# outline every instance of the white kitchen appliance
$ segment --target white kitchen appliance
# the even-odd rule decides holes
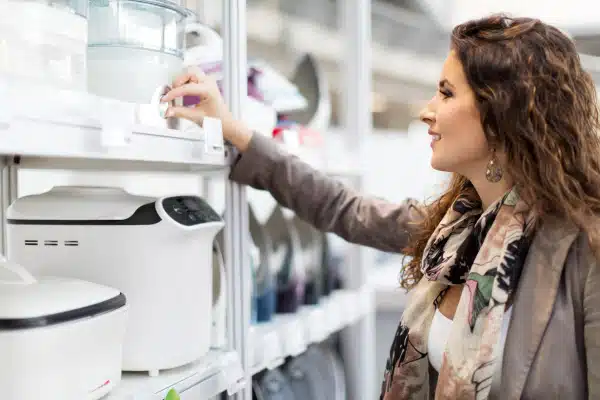
[[[81,90],[86,89],[86,56],[88,29],[87,13],[88,9],[88,0],[35,0],[31,1],[13,0],[2,0],[0,5],[0,73],[12,78],[17,77],[29,82],[51,85],[61,88]]]
[[[307,102],[307,107],[286,113],[286,116],[291,120],[318,132],[324,133],[328,131],[331,123],[332,106],[329,82],[317,59],[311,54],[306,53],[302,56],[298,63],[291,79]]]
[[[212,76],[220,82],[223,78],[221,71],[223,59],[223,42],[220,35],[211,28],[201,23],[195,22],[186,24],[185,28],[186,34],[186,42],[187,48],[184,55],[184,67],[198,67],[206,73]],[[242,109],[242,119],[250,129],[265,135],[270,136],[277,123],[277,118],[276,111],[271,107],[263,102],[257,100],[250,96],[246,96]],[[197,104],[200,100],[199,98],[193,99],[189,96],[184,103],[187,105]],[[212,72],[216,68],[218,72]]]
[[[21,265],[8,261],[2,257],[0,261],[0,384],[2,398],[24,400],[95,400],[104,396],[121,381],[122,346],[125,334],[128,307],[125,296],[116,289],[70,278],[45,277],[35,278]]]
[[[174,2],[166,0],[89,0],[88,32],[89,36],[87,56],[88,68],[88,89],[95,94],[138,104],[147,104],[158,89],[171,83],[176,76],[183,71],[183,52],[185,48],[185,22],[191,15],[190,11]]]
[[[123,371],[149,371],[153,377],[161,370],[180,366],[201,358],[210,349],[212,318],[212,247],[214,238],[224,225],[223,221],[204,200],[197,196],[185,195],[156,198],[136,196],[118,188],[98,187],[55,187],[46,193],[18,198],[7,210],[9,257],[29,268],[34,275],[53,275],[73,277],[117,288],[125,294],[131,307],[123,353]]]

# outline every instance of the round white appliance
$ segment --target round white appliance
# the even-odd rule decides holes
[[[1,258],[0,263],[0,371],[0,386],[3,398],[25,400],[56,400],[71,399],[94,400],[102,398],[121,382],[122,347],[125,334],[128,307],[125,296],[115,289],[79,280],[54,277],[35,278],[22,266]]]
[[[212,324],[212,248],[214,238],[224,225],[223,221],[203,199],[190,195],[171,196],[158,199],[132,195],[121,189],[101,187],[56,187],[45,193],[18,198],[7,210],[7,237],[9,257],[25,266],[35,275],[57,275],[77,278],[117,288],[127,296],[131,308],[123,353],[123,371],[148,371],[155,376],[159,370],[181,366],[201,358],[210,349]]]
[[[115,98],[123,101],[141,104],[148,104],[156,91],[166,85],[170,85],[175,77],[183,71],[183,53],[185,49],[185,25],[192,12],[169,0],[90,0],[89,5],[88,31],[89,37],[87,54],[88,70],[88,87],[89,91],[100,96]]]

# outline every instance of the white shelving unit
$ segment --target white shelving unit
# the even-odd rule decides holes
[[[271,322],[251,327],[250,334],[251,364],[250,369],[252,376],[265,369],[272,369],[281,365],[287,357],[294,357],[305,351],[309,345],[322,342],[332,334],[340,331],[358,322],[372,312],[371,295],[370,287],[366,287],[359,290],[340,290],[335,292],[319,306],[305,306],[297,313],[293,315],[279,315]]]
[[[33,86],[0,76],[0,87],[4,99],[0,119],[0,154],[2,158],[1,190],[2,212],[18,197],[18,167],[42,169],[74,169],[112,171],[160,171],[205,174],[213,172],[225,172],[230,165],[232,152],[223,145],[221,137],[209,142],[205,131],[192,125],[186,130],[173,130],[160,125],[160,119],[147,118],[153,114],[143,107],[101,98],[85,93],[58,91],[50,87]],[[203,358],[187,366],[163,372],[156,378],[140,373],[124,373],[120,385],[108,395],[106,400],[163,399],[171,388],[179,392],[183,400],[206,399],[222,393],[234,394],[246,387],[246,375],[238,352],[233,350],[212,350]],[[39,100],[35,103],[20,101],[26,93],[35,93]],[[2,240],[2,252],[7,249]],[[2,217],[4,239],[5,222]]]
[[[5,155],[16,155],[24,167],[39,168],[133,170],[137,169],[162,171],[207,172],[227,168],[230,164],[230,151],[224,148],[222,136],[212,143],[200,127],[189,123],[186,129],[168,129],[156,110],[150,105],[137,105],[98,97],[90,94],[57,89],[0,77],[0,94],[3,98],[0,116],[1,152]],[[27,101],[27,95],[35,93],[37,102]]]
[[[105,400],[122,400],[143,399],[162,400],[172,387],[179,393],[182,400],[195,400],[211,398],[225,392],[233,394],[245,387],[244,373],[237,352],[233,351],[223,351],[215,350],[210,352],[203,359],[184,367],[162,373],[158,377],[150,378],[145,374],[125,374],[121,383],[116,390],[112,391]]]
[[[177,130],[167,128],[152,104],[143,106],[106,99],[91,95],[35,85],[0,76],[0,168],[0,213],[3,223],[1,250],[6,251],[4,212],[18,196],[18,168],[105,171],[149,171],[196,174],[200,177],[212,173],[225,174],[236,154],[234,150],[223,144],[222,137],[190,124]],[[336,292],[318,306],[304,307],[295,315],[277,316],[273,322],[257,326],[250,325],[251,277],[249,262],[249,246],[243,233],[248,231],[246,189],[229,181],[226,186],[225,259],[227,263],[228,323],[228,349],[211,350],[204,358],[190,365],[161,373],[158,378],[136,373],[124,373],[120,384],[105,400],[160,400],[173,388],[178,392],[183,400],[205,400],[224,393],[238,400],[252,400],[251,377],[263,370],[278,367],[288,357],[300,354],[311,344],[323,341],[333,333],[346,330],[345,343],[350,399],[365,399],[374,397],[373,339],[373,295],[365,276],[365,270],[359,261],[350,265],[350,287]],[[345,10],[348,63],[345,125],[352,128],[351,142],[370,129],[368,100],[370,75],[368,58],[369,0],[349,0]],[[224,73],[225,97],[235,117],[242,116],[242,100],[246,95],[246,0],[223,0]],[[358,247],[354,259],[360,260]]]

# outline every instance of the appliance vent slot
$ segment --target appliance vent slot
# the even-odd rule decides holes
[[[67,240],[65,241],[64,242],[64,246],[78,246],[79,244],[80,243],[76,240]]]
[[[37,246],[38,244],[38,240],[24,240],[25,247],[26,246]]]
[[[45,246],[58,246],[58,241],[56,240],[45,240],[44,243]]]

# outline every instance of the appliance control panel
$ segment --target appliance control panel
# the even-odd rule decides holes
[[[176,196],[163,199],[162,204],[163,209],[169,217],[181,225],[190,226],[205,223],[222,221],[221,217],[219,216],[205,200],[197,196]]]

